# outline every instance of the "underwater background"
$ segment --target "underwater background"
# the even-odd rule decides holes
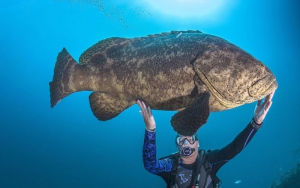
[[[212,0],[208,1],[182,0],[117,0],[113,1],[89,0],[11,0],[0,2],[0,61],[1,65],[0,74],[1,86],[0,101],[0,187],[8,188],[13,187],[47,188],[58,187],[142,187],[146,188],[165,187],[164,181],[159,177],[151,174],[144,169],[142,159],[142,150],[145,126],[137,105],[132,106],[112,120],[101,122],[94,117],[90,108],[88,97],[91,92],[78,92],[67,97],[52,109],[50,103],[49,83],[52,78],[57,55],[64,46],[77,61],[82,52],[100,40],[110,37],[137,37],[175,30],[197,30],[224,38],[246,51],[269,67],[276,77],[279,85],[273,99],[273,104],[262,126],[250,143],[241,153],[221,168],[218,174],[224,188],[232,188],[236,187],[251,188],[256,187],[260,188],[269,187],[286,172],[295,167],[300,160],[300,94],[300,3],[296,0],[253,0],[249,1],[235,0]],[[198,132],[201,149],[218,149],[231,142],[252,118],[256,102],[226,111],[211,113],[208,122]],[[161,157],[176,151],[174,140],[176,134],[170,124],[170,118],[175,112],[153,110],[157,126],[157,157]]]

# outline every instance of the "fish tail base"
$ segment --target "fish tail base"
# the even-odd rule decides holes
[[[74,68],[77,64],[76,62],[67,51],[65,48],[58,54],[54,72],[53,81],[49,83],[50,87],[50,99],[51,107],[54,107],[60,100],[73,92],[74,92],[70,87],[70,79]]]

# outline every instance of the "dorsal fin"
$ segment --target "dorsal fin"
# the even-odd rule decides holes
[[[145,37],[141,37],[143,38],[154,37],[164,36],[172,34],[187,33],[202,33],[201,31],[197,30],[188,30],[186,31],[177,31],[165,32],[157,34],[150,34]]]
[[[164,36],[172,34],[187,33],[202,33],[201,31],[197,30],[189,30],[185,31],[177,31],[165,32],[158,34],[148,35],[144,37],[128,38],[113,37],[102,40],[98,42],[89,48],[80,56],[79,60],[79,64],[84,64],[89,63],[92,58],[99,55],[100,57],[102,53],[104,56],[104,51],[112,46],[116,45],[120,45],[122,43],[126,41],[138,40],[142,40],[151,38],[155,38],[160,36]]]

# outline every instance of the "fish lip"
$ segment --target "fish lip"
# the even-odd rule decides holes
[[[248,92],[249,96],[254,97],[256,99],[260,99],[264,98],[264,97],[277,89],[278,85],[278,84],[274,75],[272,74],[268,75],[267,75],[257,80],[248,88]],[[259,82],[262,82],[265,81],[265,83],[269,83],[268,86],[265,87],[266,89],[262,91],[258,92],[260,93],[254,91],[253,93],[253,89],[255,89],[256,84],[262,84]]]
[[[265,96],[276,90],[278,86],[278,84],[276,80],[277,79],[273,79],[271,82],[271,83],[267,89],[265,91],[264,96]],[[267,92],[268,91],[270,92]]]

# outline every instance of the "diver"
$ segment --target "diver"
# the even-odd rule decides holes
[[[199,141],[196,134],[192,136],[177,135],[175,141],[178,148],[178,152],[162,158],[158,160],[156,158],[156,124],[150,108],[142,100],[137,100],[137,104],[139,105],[146,126],[143,150],[143,161],[145,169],[154,174],[162,177],[165,181],[168,188],[220,188],[221,182],[216,174],[220,168],[244,149],[258,130],[262,125],[263,121],[271,106],[274,92],[265,97],[264,101],[260,100],[258,101],[254,111],[254,116],[244,130],[229,144],[223,148],[218,150],[210,150],[206,151],[199,149]]]

